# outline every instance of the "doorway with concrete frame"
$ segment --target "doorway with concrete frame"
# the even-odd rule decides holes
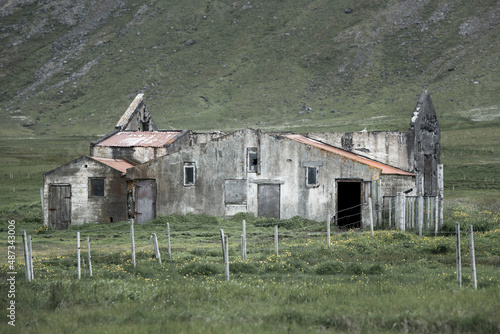
[[[362,182],[359,180],[337,180],[337,225],[339,228],[348,229],[359,228],[361,227],[362,193]]]

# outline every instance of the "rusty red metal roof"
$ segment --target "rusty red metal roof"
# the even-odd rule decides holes
[[[101,158],[97,157],[88,157],[90,158],[97,161],[109,166],[109,167],[113,168],[122,172],[122,175],[125,175],[128,168],[134,167],[134,165],[124,160],[120,159]]]
[[[404,175],[411,176],[415,176],[415,174],[381,163],[377,161],[360,156],[354,153],[349,152],[320,142],[306,137],[301,135],[293,134],[281,135],[301,143],[309,145],[323,150],[337,154],[358,162],[377,168],[382,170],[382,174]]]
[[[174,141],[176,137],[181,131],[135,131],[133,132],[119,132],[104,140],[95,146],[121,147],[161,147],[170,143]]]

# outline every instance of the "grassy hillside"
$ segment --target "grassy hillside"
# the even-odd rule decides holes
[[[500,146],[496,129],[500,126],[499,65],[500,4],[497,0],[483,1],[376,1],[368,0],[352,1],[302,0],[292,1],[190,1],[186,2],[107,0],[96,2],[85,0],[58,0],[47,2],[31,0],[11,0],[0,5],[0,110],[2,181],[2,200],[10,198],[10,174],[25,173],[30,165],[39,185],[26,188],[26,196],[35,201],[41,181],[41,173],[87,152],[89,137],[109,132],[137,93],[145,93],[147,105],[161,128],[206,130],[215,129],[228,131],[248,127],[270,130],[314,131],[405,130],[421,89],[430,90],[442,128],[446,188],[466,195],[471,188],[497,196],[500,182]],[[73,139],[66,143],[58,141],[69,136]]]

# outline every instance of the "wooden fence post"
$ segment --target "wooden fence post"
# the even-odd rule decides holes
[[[43,187],[41,188],[40,189],[41,205],[42,211],[43,213],[44,207],[44,194]]]
[[[434,207],[434,219],[435,229],[435,233],[436,237],[438,235],[439,223],[438,214],[439,216],[439,200],[437,195],[434,199],[435,204]]]
[[[332,212],[328,211],[327,224],[327,247],[330,248],[331,240],[331,213]]]
[[[461,259],[460,240],[460,225],[457,221],[456,226],[456,255],[457,275],[457,280],[460,287],[462,287],[462,283],[461,264]]]
[[[374,236],[373,216],[373,210],[372,199],[370,195],[368,198],[369,218],[370,226],[371,236]]]
[[[224,250],[225,258],[225,277],[226,281],[229,281],[229,265],[228,248],[228,237],[227,234],[224,238],[225,252]]]
[[[477,289],[476,265],[475,258],[474,242],[473,233],[473,226],[469,224],[469,236],[470,250],[471,264],[471,268],[472,284],[474,289]]]
[[[153,233],[153,239],[155,254],[156,259],[158,260],[161,265],[161,255],[159,249],[157,238],[157,237],[156,233]]]
[[[171,259],[171,240],[170,231],[170,227],[169,223],[167,223],[167,227],[168,243],[168,258]]]
[[[425,207],[426,213],[426,224],[428,229],[430,229],[432,225],[431,223],[430,214],[430,198],[429,196],[425,198],[426,205],[426,209]]]
[[[31,270],[29,257],[28,242],[26,232],[24,229],[22,234],[23,238],[23,245],[25,264],[25,271],[26,279],[29,281],[31,281],[31,277],[30,268]]]
[[[438,209],[437,220],[439,223],[439,228],[443,227],[444,211],[443,203],[444,197],[444,179],[443,168],[443,164],[438,164],[437,176],[438,176],[437,180],[438,186]]]
[[[246,243],[246,220],[243,220],[242,223],[242,232],[243,230],[242,239],[242,260],[246,260],[247,259],[246,254],[247,256]]]
[[[274,228],[274,236],[275,250],[275,254],[277,258],[278,256],[278,225],[275,225]]]
[[[222,229],[220,229],[221,240],[222,250],[223,261],[225,261],[226,258],[225,253],[226,251],[224,238],[224,236],[225,238],[224,233]]]
[[[393,200],[392,197],[389,197],[389,227],[393,226],[392,225],[392,204]]]
[[[397,202],[397,207],[396,211],[397,215],[397,223],[401,231],[405,232],[405,216],[406,218],[405,209],[405,195],[402,191],[397,194],[396,204]]]
[[[423,230],[424,210],[424,205],[423,196],[421,195],[419,196],[418,197],[418,222],[419,236],[422,237]]]
[[[91,256],[90,243],[90,239],[88,236],[87,240],[88,256],[89,273],[89,277],[92,277],[92,269]]]
[[[78,279],[81,279],[81,262],[80,245],[80,232],[77,232],[77,254],[78,272]]]
[[[134,229],[134,219],[130,219],[130,227],[131,245],[131,254],[133,267],[136,268],[136,255],[135,248]]]
[[[30,270],[31,280],[34,280],[33,260],[32,247],[32,238],[30,234],[29,237],[29,258]]]

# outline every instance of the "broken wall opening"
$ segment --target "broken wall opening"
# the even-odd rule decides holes
[[[341,181],[337,181],[337,187],[338,191],[337,196],[337,223],[338,227],[347,229],[354,228],[361,228],[362,192],[362,183],[358,180],[343,180]]]

